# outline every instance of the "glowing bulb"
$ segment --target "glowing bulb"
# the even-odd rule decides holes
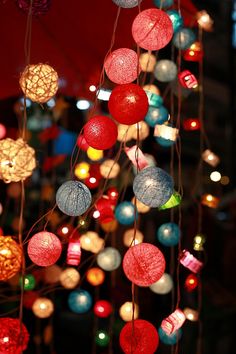
[[[67,227],[63,227],[62,230],[61,230],[64,235],[65,235],[69,232],[69,228]]]
[[[99,333],[99,337],[100,339],[104,339],[105,338],[105,334],[103,333]]]
[[[100,213],[97,209],[95,212],[94,210],[93,217],[96,219],[100,217]]]
[[[95,92],[96,90],[96,86],[94,85],[90,85],[89,88],[90,93],[91,92]]]
[[[110,96],[111,94],[111,90],[106,90],[101,88],[98,93],[97,97],[99,100],[108,101],[109,101]]]
[[[4,344],[5,343],[9,342],[9,337],[4,337],[3,340]]]
[[[210,178],[213,182],[217,182],[221,180],[221,176],[220,172],[216,171],[214,171],[210,174]]]
[[[79,110],[87,110],[91,105],[91,104],[88,100],[84,99],[81,99],[77,101],[76,105]]]

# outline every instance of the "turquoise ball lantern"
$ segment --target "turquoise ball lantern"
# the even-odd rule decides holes
[[[81,314],[85,313],[90,310],[90,309],[92,306],[92,298],[89,292],[85,290],[76,290],[71,292],[68,298],[68,304],[71,311],[77,313],[77,314]]]
[[[181,328],[177,330],[171,334],[169,336],[160,326],[158,330],[159,337],[161,342],[167,345],[175,345],[180,339],[182,335],[182,330]]]
[[[115,216],[118,222],[123,225],[128,225],[132,224],[135,220],[135,213],[136,211],[136,218],[137,220],[138,214],[137,210],[135,210],[135,205],[130,202],[126,201],[119,203],[115,210]]]
[[[180,230],[178,225],[174,223],[170,222],[168,223],[163,224],[158,228],[157,233],[157,238],[159,242],[163,245],[168,247],[175,246],[179,243],[180,235]]]
[[[168,120],[169,114],[168,110],[163,106],[159,106],[161,107],[149,107],[149,109],[147,114],[145,118],[146,123],[151,127],[155,127],[156,124],[162,124],[166,122]]]
[[[172,22],[174,33],[175,33],[183,27],[183,20],[182,16],[177,12],[179,11],[173,10],[168,10],[166,13],[168,14]]]
[[[187,28],[182,28],[174,34],[173,41],[174,46],[179,49],[183,50],[187,50],[196,40],[196,36],[194,32],[191,29]]]
[[[155,6],[159,8],[165,9],[171,6],[172,6],[174,1],[172,0],[153,0]]]
[[[175,141],[168,139],[166,139],[162,137],[156,137],[155,139],[158,144],[163,147],[166,148],[170,147],[175,144]]]

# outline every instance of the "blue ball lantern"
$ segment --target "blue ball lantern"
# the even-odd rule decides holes
[[[169,10],[166,12],[170,18],[172,22],[174,33],[175,33],[180,30],[183,26],[183,20],[182,16],[177,12],[179,11],[173,10]]]
[[[154,107],[159,107],[163,104],[163,100],[161,96],[157,94],[153,93],[149,91],[145,91],[148,98],[148,100],[149,106]]]
[[[166,139],[162,137],[156,137],[155,139],[158,144],[163,147],[166,148],[170,147],[175,144],[175,141],[168,139]]]
[[[68,298],[68,304],[71,311],[77,313],[77,314],[81,314],[85,313],[90,310],[90,309],[92,306],[92,298],[88,291],[84,290],[76,290],[71,292]]]
[[[178,70],[177,67],[177,66],[173,61],[166,59],[161,59],[163,60],[158,60],[154,70],[154,75],[157,80],[161,82],[170,82],[176,79]]]
[[[163,224],[158,228],[157,233],[157,238],[159,242],[163,245],[168,247],[175,246],[178,244],[180,237],[180,230],[178,225],[174,223],[170,222],[168,223]]]
[[[167,345],[175,345],[180,339],[182,335],[182,330],[181,328],[177,330],[171,334],[170,335],[166,334],[162,328],[160,326],[158,330],[159,337],[161,342]]]
[[[194,32],[191,29],[187,28],[182,28],[174,34],[173,41],[174,46],[179,49],[183,50],[187,50],[196,40],[196,36]]]
[[[153,0],[155,6],[159,8],[165,9],[173,5],[173,0]]]
[[[172,177],[168,173],[161,169],[157,167],[150,166],[142,170],[135,176],[133,184],[133,190],[136,197],[139,201],[148,206],[153,208],[158,207],[164,204],[170,197],[173,193],[173,187],[174,189],[173,181]]]
[[[149,107],[149,108],[148,112],[145,118],[145,120],[150,127],[155,127],[156,124],[162,124],[168,120],[169,114],[168,110],[163,106],[161,106],[157,108],[153,107]]]
[[[61,185],[57,191],[56,196],[56,202],[58,207],[61,211],[67,215],[72,216],[79,216],[83,214],[90,206],[92,201],[92,197],[90,191],[85,184],[78,181],[67,181]]]
[[[123,225],[128,225],[132,224],[135,220],[135,213],[136,211],[136,218],[137,220],[138,214],[137,210],[135,211],[135,207],[133,203],[126,201],[119,203],[115,210],[115,216],[118,222]]]

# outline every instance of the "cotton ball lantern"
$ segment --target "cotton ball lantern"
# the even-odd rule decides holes
[[[163,82],[170,82],[174,80],[176,78],[177,74],[177,68],[176,64],[172,61],[167,59],[163,59],[158,61],[155,67],[154,74],[155,77],[158,81]]]
[[[139,308],[137,304],[135,302],[134,305],[134,312],[133,310],[133,306],[132,302],[126,302],[120,307],[119,312],[119,314],[123,321],[127,322],[132,321],[132,319],[136,320],[138,318],[139,312]]]
[[[139,353],[151,354],[155,353],[159,343],[159,338],[158,333],[156,329],[150,322],[139,319],[127,323],[121,330],[119,339],[120,345],[124,353],[128,354],[132,353],[133,354],[141,354]]]
[[[179,340],[182,336],[182,330],[181,328],[177,330],[171,334],[167,334],[160,326],[158,330],[159,337],[161,342],[167,345],[175,345]]]
[[[189,274],[185,280],[185,281],[184,285],[187,291],[190,292],[191,292],[197,288],[198,284],[198,278],[195,274],[191,273],[192,274]]]
[[[112,312],[112,307],[111,303],[105,300],[98,300],[94,305],[94,313],[97,317],[101,318],[105,318],[109,317],[109,316]]]
[[[35,316],[42,319],[50,317],[54,311],[54,305],[52,301],[48,298],[44,297],[38,297],[40,298],[36,299],[34,303],[33,302],[32,310]]]
[[[60,277],[62,272],[62,270],[58,265],[54,264],[53,265],[46,268],[45,267],[44,276],[44,281],[49,284],[55,284],[55,283],[59,282]]]
[[[51,0],[34,0],[32,3],[32,14],[36,16],[43,15],[49,10],[51,4]],[[31,1],[29,0],[17,0],[17,1],[19,8],[26,12],[28,12],[30,8],[31,4]]]
[[[15,242],[11,236],[0,236],[0,270],[1,268],[0,277],[0,281],[5,281],[11,278],[17,273],[18,273],[21,267],[22,257],[22,250],[19,244]]]
[[[89,173],[90,165],[86,162],[81,162],[75,166],[75,170],[74,172],[76,177],[80,179],[87,179],[85,178],[89,177]]]
[[[6,134],[6,129],[4,125],[0,123],[0,139],[4,138]]]
[[[173,282],[172,278],[169,274],[165,273],[164,273],[160,279],[156,282],[154,284],[150,285],[150,290],[157,294],[159,294],[164,295],[168,293],[172,290],[173,286]]]
[[[159,242],[163,245],[169,247],[175,246],[179,243],[180,237],[180,230],[178,225],[172,222],[167,223],[163,224],[158,228],[157,233],[157,237]]]
[[[70,267],[68,267],[61,272],[60,277],[59,279],[62,286],[67,289],[71,289],[75,288],[78,284],[80,280],[80,275],[78,271],[74,268]]]
[[[33,171],[36,166],[35,153],[34,149],[29,146],[24,140],[20,138],[16,140],[12,140],[11,138],[7,138],[0,141],[0,178],[6,183],[24,181],[27,177],[31,176]]]
[[[33,290],[36,284],[36,282],[35,277],[31,274],[29,274],[24,276],[24,283],[23,287],[25,291],[28,291]],[[22,286],[23,281],[21,276],[19,280],[19,285]]]
[[[160,95],[160,91],[158,87],[156,85],[152,84],[147,84],[143,86],[143,89],[147,92],[149,92],[153,94]]]
[[[145,91],[148,98],[148,100],[149,106],[154,107],[159,107],[163,105],[163,98],[158,94],[153,93],[149,91]]]
[[[57,262],[61,254],[62,248],[61,242],[55,234],[46,231],[42,231],[32,236],[29,242],[27,251],[30,259],[34,263],[39,266],[50,266]]]
[[[147,206],[141,202],[140,202],[137,198],[135,202],[135,198],[136,197],[132,198],[132,202],[135,206],[136,205],[137,210],[139,213],[143,213],[143,214],[148,212],[149,210],[150,212],[150,208],[151,207]]]
[[[27,348],[29,339],[29,334],[27,329],[23,323],[21,323],[19,319],[4,317],[5,318],[0,318],[0,352],[4,354],[19,354]]]
[[[86,274],[86,278],[89,283],[94,286],[98,286],[102,284],[104,282],[105,278],[105,274],[103,270],[99,268],[95,267],[93,267],[88,270]]]
[[[92,298],[89,292],[81,289],[81,290],[72,291],[69,295],[68,300],[68,304],[71,311],[76,313],[79,314],[85,313],[90,310],[90,309],[92,306]]]
[[[198,311],[194,310],[190,308],[186,308],[183,310],[185,317],[186,315],[186,319],[193,322],[198,321],[199,315]]]
[[[140,141],[145,140],[149,135],[150,130],[148,124],[146,122],[142,121],[140,121],[140,122],[134,125],[133,135],[133,139],[137,140],[139,138]]]
[[[128,225],[132,224],[135,220],[135,217],[137,220],[138,214],[135,207],[131,202],[125,201],[117,205],[117,206],[115,210],[115,216],[118,222],[123,225]]]
[[[153,207],[157,207],[162,205],[169,199],[173,192],[173,180],[171,176],[163,170],[157,167],[150,166],[142,170],[135,176],[133,184],[133,190],[136,198],[146,205]]]
[[[139,2],[140,4],[142,0],[112,0],[116,5],[121,7],[124,8],[132,8],[138,6]]]
[[[121,142],[123,142],[121,141],[127,142],[133,139],[133,133],[134,127],[135,126],[131,125],[118,124],[118,133],[117,140]]]
[[[107,331],[103,330],[98,330],[95,334],[95,342],[98,346],[103,347],[109,346],[108,345],[110,341],[110,337]]]
[[[171,6],[172,6],[174,1],[172,0],[153,0],[154,3],[156,7],[165,9]]]
[[[102,159],[103,157],[103,150],[93,149],[95,148],[89,147],[87,151],[87,156],[88,156],[90,160],[94,161],[98,161]]]
[[[172,23],[168,15],[164,11],[154,8],[150,8],[139,13],[134,20],[132,26],[132,34],[135,42],[142,48],[149,50],[158,50],[166,46],[170,41],[173,35],[173,28]]]
[[[149,286],[154,283],[158,281],[164,273],[165,267],[165,260],[163,255],[161,251],[155,246],[151,244],[147,243],[141,243],[128,249],[123,259],[123,269],[126,276],[130,281],[139,286]]]
[[[61,211],[67,215],[72,216],[77,216],[81,215],[87,211],[90,206],[92,201],[92,197],[90,192],[86,185],[78,181],[67,181],[61,185],[57,191],[56,196],[56,202],[58,207]]]
[[[111,271],[115,270],[120,266],[121,262],[121,256],[118,250],[112,247],[107,247],[101,251],[97,256],[97,263],[99,266],[101,268],[106,271]]]
[[[174,46],[179,49],[184,50],[188,49],[195,41],[196,39],[196,37],[194,33],[191,29],[187,28],[182,28],[174,34],[173,41]]]
[[[108,102],[108,106],[110,113],[114,119],[118,122],[122,124],[131,125],[137,123],[142,120],[143,120],[148,110],[148,101],[147,96],[144,90],[138,84],[130,84],[120,85],[114,88],[111,94],[110,98]]]
[[[148,113],[145,118],[146,123],[151,127],[155,127],[156,124],[162,124],[166,122],[168,120],[169,114],[168,110],[163,106],[159,106],[161,107],[149,107]]]
[[[123,238],[123,242],[126,247],[129,247],[142,243],[144,237],[141,231],[138,230],[137,229],[135,233],[135,229],[130,229],[126,231],[125,232]],[[134,236],[135,234],[135,238]]]
[[[120,167],[118,163],[113,160],[109,159],[107,160],[105,160],[100,166],[100,172],[102,176],[102,177],[110,179],[115,178],[116,178],[120,171]]]
[[[172,22],[174,33],[181,29],[183,26],[183,19],[181,15],[180,15],[178,11],[174,10],[169,10],[166,12],[170,18]]]
[[[105,70],[108,77],[111,81],[117,84],[127,84],[132,82],[137,79],[137,77],[140,71],[137,54],[134,50],[127,48],[120,48],[110,53],[105,60],[104,65]]]
[[[156,63],[156,59],[155,55],[154,55],[149,52],[144,52],[146,53],[142,53],[139,58],[139,64],[140,62],[141,70],[144,72],[153,72]]]
[[[106,116],[94,116],[85,124],[84,129],[84,136],[88,144],[92,147],[99,150],[105,150],[111,148],[116,142],[118,133],[116,124],[108,117]]]

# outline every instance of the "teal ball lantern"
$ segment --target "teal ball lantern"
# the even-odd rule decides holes
[[[65,214],[71,216],[79,216],[86,212],[90,206],[92,201],[92,197],[90,191],[86,185],[78,181],[71,181],[66,182],[61,185],[57,191],[56,196],[56,202],[59,209]]]
[[[156,94],[149,91],[145,91],[148,98],[148,100],[149,106],[154,107],[161,107],[159,106],[163,105],[163,100],[161,96]]]
[[[174,186],[172,177],[168,173],[161,169],[157,167],[150,166],[142,170],[135,176],[133,184],[133,190],[136,197],[139,201],[148,206],[153,208],[158,207],[164,204],[172,195]]]
[[[182,330],[181,328],[177,330],[171,334],[169,336],[160,326],[158,330],[159,337],[161,342],[167,345],[175,345],[180,339],[182,335]]]
[[[149,107],[148,113],[147,114],[145,118],[146,123],[151,127],[155,127],[156,124],[162,124],[166,122],[168,120],[169,114],[168,110],[163,106],[161,106],[156,108],[154,107]]]
[[[134,223],[136,217],[137,220],[138,215],[137,211],[133,203],[126,201],[124,201],[117,205],[117,206],[115,210],[115,216],[118,222],[123,225],[129,225],[133,223]]]
[[[191,29],[187,28],[182,28],[174,34],[173,41],[174,46],[179,49],[183,50],[187,50],[196,40],[196,36],[194,32]]]
[[[175,33],[180,30],[183,26],[183,20],[182,16],[177,12],[179,11],[173,10],[168,10],[166,13],[168,14],[172,22],[174,33]]]
[[[170,147],[175,144],[175,141],[161,137],[156,137],[155,139],[158,144],[163,147],[166,148]]]
[[[81,289],[82,290],[76,290],[71,292],[68,298],[68,305],[71,311],[78,314],[82,314],[87,312],[88,311],[89,311],[92,306],[92,298],[89,292]]]
[[[181,233],[178,225],[172,222],[170,222],[168,223],[163,224],[158,228],[157,233],[157,238],[160,243],[165,246],[169,247],[176,246],[179,242]]]
[[[165,9],[171,6],[172,6],[174,1],[172,0],[153,0],[155,6],[159,8]]]

